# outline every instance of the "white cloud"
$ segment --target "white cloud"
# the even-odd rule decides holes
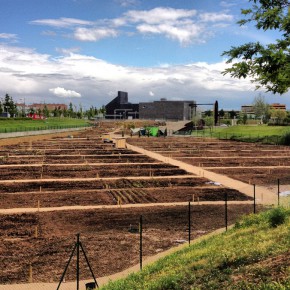
[[[233,21],[234,18],[233,15],[228,14],[224,13],[203,13],[199,15],[199,18],[204,22],[224,22],[224,21],[228,22]]]
[[[258,94],[249,80],[232,79],[228,75],[224,77],[221,73],[227,66],[224,61],[213,64],[202,62],[183,65],[163,65],[159,67],[134,67],[115,65],[94,57],[73,53],[57,58],[52,58],[47,55],[43,55],[29,49],[12,46],[0,46],[0,97],[8,93],[14,98],[26,97],[27,103],[44,101],[54,103],[59,101],[59,97],[70,98],[81,98],[81,102],[85,106],[93,105],[99,107],[106,104],[116,96],[118,90],[127,91],[129,95],[129,101],[133,103],[152,100],[157,96],[165,97],[169,100],[175,99],[194,100],[201,102],[212,102],[217,98],[221,105],[228,108],[238,108],[243,103],[251,102],[253,96]],[[276,97],[275,102],[282,102],[290,96],[286,94],[280,100]]]
[[[73,47],[71,48],[56,48],[56,51],[61,54],[64,55],[70,55],[72,53],[77,53],[81,51],[81,48],[79,47]]]
[[[158,24],[166,22],[172,22],[176,21],[180,19],[189,18],[195,15],[196,15],[197,11],[195,10],[178,9],[170,8],[158,7],[151,10],[146,11],[142,11],[134,10],[125,13],[125,18],[127,18],[129,22],[141,22],[151,24]]]
[[[97,41],[104,38],[112,37],[116,37],[118,33],[117,32],[116,30],[108,28],[90,28],[92,29],[86,28],[77,28],[74,32],[74,38],[81,41]]]
[[[116,2],[120,4],[120,6],[124,7],[137,6],[140,2],[136,0],[116,0]]]
[[[233,16],[224,12],[206,13],[202,13],[193,9],[176,9],[168,7],[157,7],[150,10],[129,10],[119,17],[111,19],[100,19],[95,22],[72,18],[46,19],[40,19],[29,22],[32,24],[45,25],[56,28],[64,28],[73,30],[73,38],[79,41],[86,41],[95,42],[105,38],[114,37],[121,35],[125,35],[129,36],[137,32],[141,34],[152,34],[164,36],[174,41],[178,41],[180,44],[185,45],[192,43],[199,43],[204,42],[206,38],[214,35],[213,30],[222,29],[227,24],[233,20]],[[119,4],[133,4],[135,1],[122,0]],[[126,30],[126,34],[121,32]]]
[[[0,39],[13,40],[17,39],[17,35],[16,34],[4,33],[0,33]]]
[[[67,90],[63,88],[59,87],[55,88],[49,89],[50,92],[59,97],[66,98],[80,98],[81,96],[81,94],[76,92],[76,91],[71,90]]]
[[[197,42],[200,42],[199,35],[200,37],[202,30],[203,32],[203,27],[192,23],[192,24],[180,26],[167,24],[155,25],[144,24],[137,26],[137,30],[141,32],[142,33],[163,34],[167,37],[174,40],[178,40],[181,44],[187,44],[191,42],[194,38]]]
[[[71,18],[61,18],[57,19],[44,19],[34,20],[29,22],[30,24],[41,25],[49,26],[59,28],[68,28],[78,26],[83,26],[92,25],[95,23],[93,22],[79,19]]]

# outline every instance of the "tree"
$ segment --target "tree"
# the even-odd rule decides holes
[[[210,110],[206,110],[204,113],[205,118],[206,117],[209,117],[213,115],[213,112]]]
[[[210,131],[212,131],[214,124],[214,118],[209,116],[207,116],[204,118],[205,124],[209,129],[210,127]]]
[[[70,118],[74,118],[75,117],[75,113],[73,107],[73,105],[70,101],[68,111],[68,115]]]
[[[45,104],[42,111],[45,118],[48,118],[50,114],[50,113],[48,109],[46,104]]]
[[[237,117],[237,112],[233,110],[229,112],[229,115],[230,119],[235,119],[233,118]]]
[[[238,120],[238,124],[241,124],[246,125],[248,120],[248,117],[246,113],[241,113],[239,116]]]
[[[277,110],[273,109],[275,110],[271,110],[271,119],[273,119],[276,124],[280,124],[284,122],[283,121],[287,118],[287,112],[283,110],[279,110],[279,109]]]
[[[225,116],[225,112],[222,108],[219,112],[219,117],[222,118]]]
[[[8,95],[10,94],[6,94],[4,98],[3,106],[4,112],[8,112],[9,113],[11,117],[13,117],[17,115],[17,107],[13,100],[13,98]]]
[[[261,120],[266,121],[269,119],[270,113],[270,108],[269,104],[267,104],[263,96],[261,95],[259,95],[255,97],[252,105],[253,106],[253,110],[255,114],[256,118],[260,118]]]
[[[259,30],[275,30],[281,32],[281,37],[274,43],[263,45],[258,42],[251,42],[235,47],[231,47],[229,51],[224,51],[222,55],[230,57],[226,63],[231,63],[235,60],[239,61],[231,65],[231,68],[226,69],[223,74],[229,74],[233,77],[240,78],[252,77],[253,82],[257,83],[257,89],[261,87],[265,87],[267,91],[282,94],[286,93],[290,87],[290,12],[289,0],[248,0],[253,3],[252,9],[242,9],[241,13],[248,18],[237,21],[241,26],[253,21],[255,22],[255,27]]]

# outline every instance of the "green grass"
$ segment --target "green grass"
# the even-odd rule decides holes
[[[203,136],[208,137],[208,136],[221,139],[228,139],[249,142],[259,142],[273,144],[281,144],[285,135],[290,133],[290,126],[278,126],[256,125],[236,125],[238,126],[222,127],[216,127],[212,130],[207,129],[202,131],[193,132],[193,136]]]
[[[60,118],[49,118],[45,120],[33,120],[29,118],[14,119],[0,118],[0,133],[18,132],[27,131],[43,130],[68,128],[83,127],[88,126],[88,122],[82,119]]]
[[[140,272],[129,275],[126,279],[122,279],[108,284],[101,288],[102,290],[141,289],[154,289],[158,290],[169,289],[290,289],[290,269],[285,264],[288,258],[289,262],[290,234],[289,229],[290,223],[289,219],[290,215],[290,209],[279,208],[256,215],[252,214],[240,220],[234,228],[222,234],[214,236],[192,245],[162,259],[151,265],[146,267]]]

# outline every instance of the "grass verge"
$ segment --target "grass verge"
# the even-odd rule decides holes
[[[253,214],[245,217],[236,223],[235,227],[225,233],[211,237],[166,257],[149,266],[145,267],[141,272],[132,274],[125,279],[112,282],[100,289],[105,290],[138,289],[258,289],[290,289],[290,240],[289,223],[290,209],[277,208],[257,215]]]
[[[212,137],[220,139],[225,139],[241,141],[248,142],[260,142],[270,144],[282,144],[288,145],[289,142],[290,126],[278,126],[256,125],[236,125],[238,126],[222,127],[216,127],[212,130],[207,129],[202,131],[196,131],[192,133],[193,136],[197,136]]]
[[[56,129],[75,128],[80,127],[84,127],[89,126],[88,121],[83,119],[61,118],[49,118],[45,120],[33,120],[29,118],[14,119],[0,118],[0,133],[20,132],[27,131],[47,130]]]

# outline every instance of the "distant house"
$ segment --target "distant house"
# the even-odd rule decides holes
[[[67,110],[67,105],[65,104],[55,104],[51,103],[47,104],[43,103],[34,103],[32,104],[27,106],[28,109],[34,109],[35,111],[39,110],[43,110],[45,107],[46,105],[46,107],[49,111],[53,111],[55,108],[63,110]]]
[[[247,114],[248,117],[252,117],[254,118],[256,117],[255,114],[253,105],[242,105],[241,108],[241,112]],[[278,103],[274,103],[269,105],[270,110],[279,110],[286,111],[286,106],[287,105]]]
[[[255,118],[255,114],[253,105],[242,105],[241,107],[241,111],[242,113],[247,115],[247,117],[254,118]]]
[[[286,111],[286,105],[284,104],[276,103],[272,103],[274,104],[270,104],[270,109],[273,110],[279,110]]]

